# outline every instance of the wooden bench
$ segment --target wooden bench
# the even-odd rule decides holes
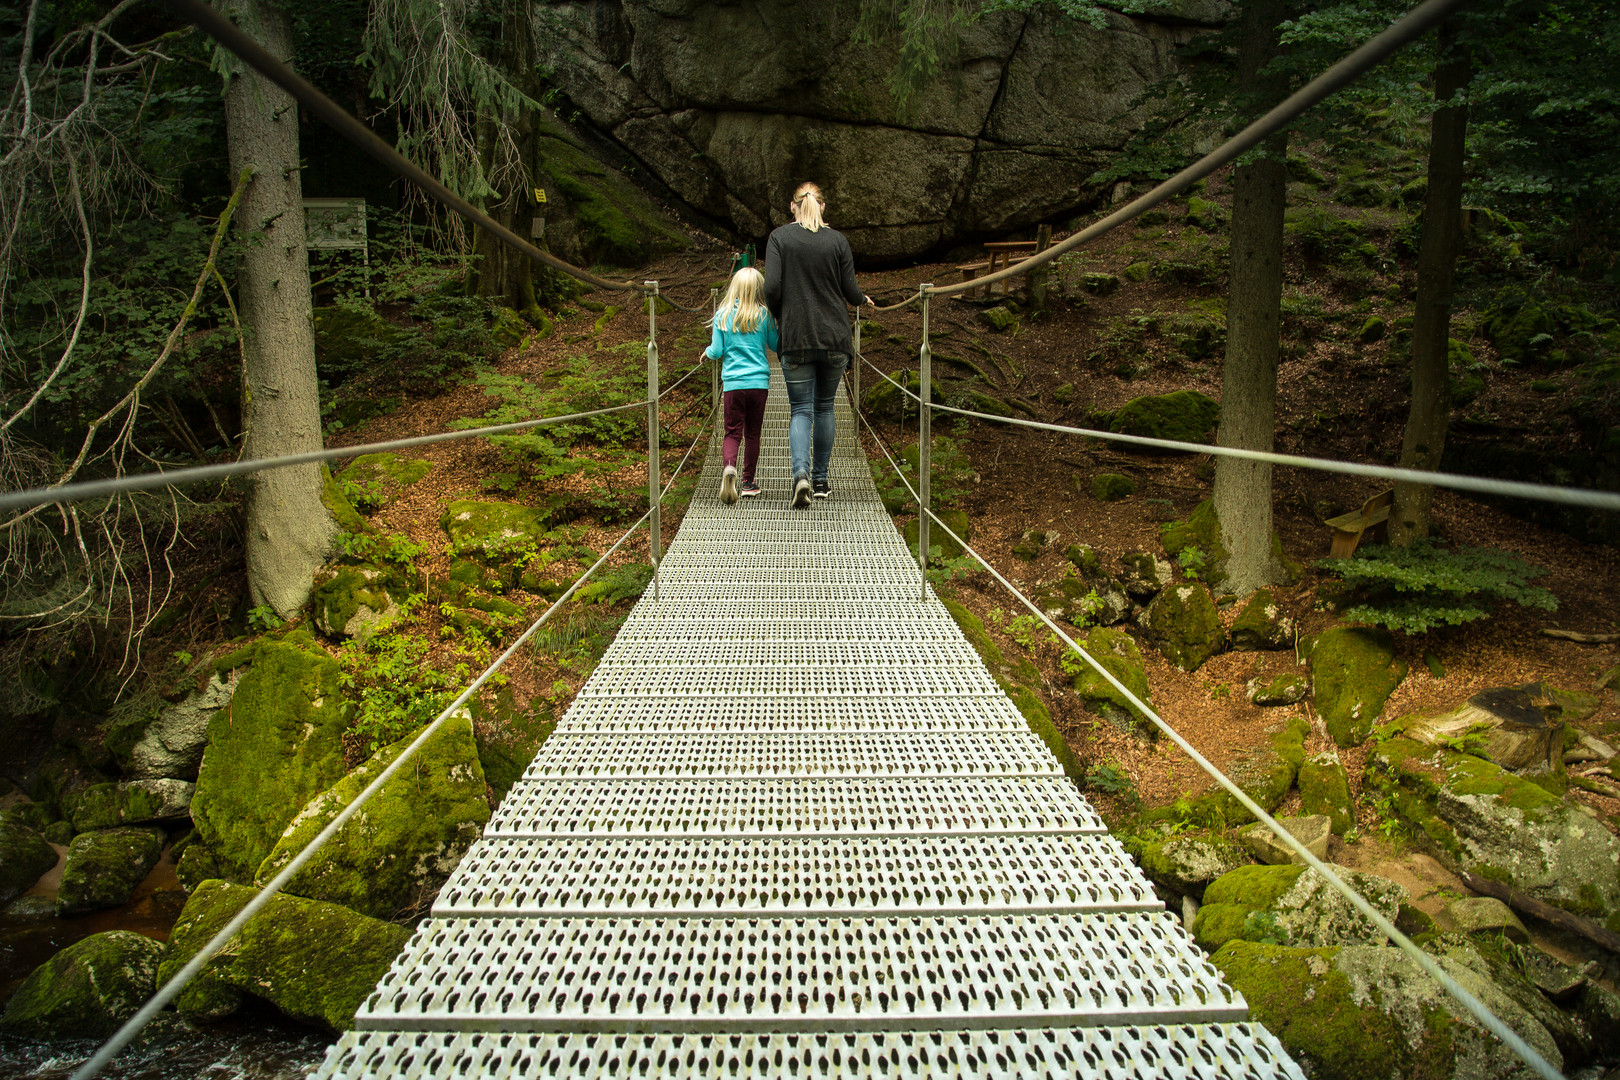
[[[1394,491],[1392,487],[1366,500],[1359,510],[1327,519],[1325,524],[1334,530],[1329,558],[1348,558],[1353,554],[1365,534],[1373,542],[1380,542],[1387,538],[1387,522],[1393,503]]]
[[[1036,240],[1022,241],[991,241],[984,244],[986,259],[956,266],[964,281],[972,281],[984,274],[992,274],[1043,250],[1051,243],[1051,229],[1044,225],[1038,228]],[[1009,279],[1001,282],[999,286],[991,284],[966,290],[960,295],[964,297],[1002,295],[1008,295],[1011,290]]]

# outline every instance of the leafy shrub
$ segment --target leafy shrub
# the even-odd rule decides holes
[[[431,646],[426,640],[403,632],[379,632],[364,643],[352,639],[339,650],[340,684],[349,692],[344,707],[351,731],[363,740],[366,755],[432,721],[472,675],[469,665],[460,663],[448,674],[428,662]]]
[[[1526,583],[1543,572],[1505,551],[1463,546],[1448,551],[1427,540],[1419,540],[1404,548],[1377,546],[1364,548],[1349,559],[1324,559],[1317,565],[1343,578],[1352,604],[1343,613],[1347,619],[1379,625],[1410,634],[1423,633],[1437,626],[1458,625],[1490,615],[1492,606],[1503,601],[1550,611],[1557,610],[1557,600],[1549,590]]]

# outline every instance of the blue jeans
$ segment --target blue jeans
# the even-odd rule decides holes
[[[835,438],[834,404],[839,386],[850,359],[847,354],[822,350],[805,350],[781,355],[781,359],[791,412],[789,431],[790,454],[794,477],[809,475],[813,481],[826,481]],[[814,467],[810,466],[812,441],[814,449]]]

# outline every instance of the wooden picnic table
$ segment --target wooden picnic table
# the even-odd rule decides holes
[[[985,260],[957,266],[966,282],[1011,266],[1037,253],[1050,244],[1050,232],[1047,227],[1041,226],[1041,240],[989,241],[983,244],[986,254]],[[1008,278],[1002,281],[998,290],[995,284],[983,286],[984,295],[1007,295],[1011,290]],[[981,289],[969,289],[962,295],[969,296],[979,293]]]

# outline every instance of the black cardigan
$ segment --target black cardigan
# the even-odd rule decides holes
[[[842,234],[826,226],[813,233],[794,222],[774,230],[768,238],[764,271],[766,304],[780,327],[780,353],[789,353],[802,350],[823,350],[852,353],[851,322],[845,305],[858,306],[866,301],[856,279],[850,245]]]

